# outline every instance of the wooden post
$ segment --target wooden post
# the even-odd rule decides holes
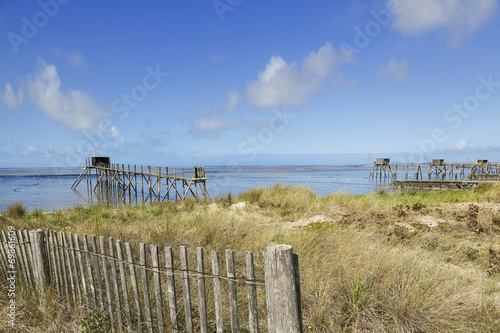
[[[266,300],[268,312],[268,328],[269,332],[277,333],[286,332],[302,332],[302,322],[300,304],[300,288],[297,277],[298,273],[297,261],[294,257],[292,247],[288,245],[277,245],[268,247],[265,256],[265,261],[264,265],[265,269]]]
[[[74,240],[75,248],[77,252],[76,254],[77,256],[81,275],[82,287],[84,293],[86,305],[88,308],[90,304],[89,299],[87,285],[85,273],[85,267],[83,263],[82,253],[80,247],[80,243],[79,239],[78,234],[74,234]]]
[[[44,242],[45,242],[43,230],[39,229],[31,232],[31,237],[32,252],[34,256],[32,264],[33,266],[33,274],[35,279],[35,283],[38,291],[42,296],[42,294],[50,284],[50,274],[48,262],[48,257],[45,246]]]
[[[203,248],[199,247],[197,249],[197,260],[198,282],[199,305],[200,321],[200,329],[201,333],[207,333],[208,331],[207,311],[206,296],[205,286],[204,267],[204,261]]]
[[[87,270],[89,278],[89,285],[90,291],[92,298],[91,297],[93,308],[97,310],[97,301],[96,290],[94,281],[94,277],[92,269],[92,264],[91,262],[92,258],[90,254],[90,249],[87,236],[86,234],[83,234],[82,237],[83,248],[85,255]]]
[[[173,265],[173,256],[171,247],[165,247],[165,259],[167,271],[167,289],[169,305],[170,320],[172,325],[172,332],[177,333],[179,324],[178,326],[177,307],[176,302],[175,281]]]
[[[95,235],[91,235],[91,243],[94,260],[94,269],[96,274],[96,278],[98,289],[99,300],[101,309],[104,310],[103,293],[102,282],[100,268],[100,264],[98,258],[98,252],[96,239]]]
[[[214,290],[214,297],[216,320],[216,325],[217,333],[222,333],[224,328],[223,321],[223,310],[222,295],[220,279],[218,276],[220,276],[219,256],[216,250],[212,250],[211,254],[212,260],[212,272],[215,277],[213,282]]]
[[[135,192],[136,204],[137,202],[138,189],[137,186],[137,174],[136,165],[134,165],[134,178]]]
[[[151,182],[151,166],[148,166],[148,193],[150,204],[152,201],[152,192],[153,190]]]
[[[127,282],[125,273],[125,269],[123,259],[122,249],[121,242],[120,240],[116,240],[116,244],[117,256],[119,261],[119,265],[121,282],[123,297],[124,308],[124,312],[127,324],[127,326],[130,330],[131,326],[131,323],[130,310],[128,293]]]
[[[187,248],[184,246],[180,246],[180,263],[182,274],[182,283],[183,289],[184,303],[186,326],[186,332],[193,333],[193,323],[191,307],[191,303],[190,288],[188,270]]]
[[[180,169],[182,170],[182,175],[183,181],[182,179],[183,194],[183,198],[185,195],[185,183],[186,183],[184,179],[185,175],[184,172],[184,168]]]
[[[136,273],[135,269],[134,264],[132,249],[130,243],[126,242],[125,245],[128,260],[129,264],[129,268],[131,277],[131,282],[134,293],[134,295],[136,306],[136,312],[138,325],[137,330],[138,332],[142,332],[142,319],[140,299]]]
[[[149,293],[147,273],[146,268],[147,268],[146,261],[146,247],[144,243],[140,242],[139,245],[139,250],[140,254],[139,258],[140,262],[140,266],[142,266],[141,276],[142,282],[144,300],[145,316],[148,332],[153,333],[152,318]]]
[[[55,240],[56,248],[58,251],[58,262],[59,268],[61,272],[61,281],[63,281],[63,288],[66,295],[66,299],[69,301],[70,297],[69,292],[69,288],[70,288],[68,280],[66,266],[65,267],[64,251],[62,248],[62,236],[61,239],[61,246],[59,246],[59,242],[58,237],[56,232],[54,230],[54,236]],[[60,235],[62,235],[62,231],[61,230]]]
[[[248,303],[249,313],[249,324],[251,333],[258,333],[259,331],[258,309],[257,304],[257,292],[255,283],[251,281],[255,280],[254,266],[253,253],[249,251],[246,254],[246,271],[247,269],[246,278],[251,282],[247,282]]]
[[[166,192],[167,201],[170,201],[169,192],[169,184],[168,171],[168,167],[165,167],[166,177],[166,184],[167,194]]]
[[[157,325],[158,332],[163,333],[164,331],[163,303],[162,296],[161,286],[160,267],[160,263],[158,249],[158,245],[151,244],[150,247],[151,252],[152,268],[154,270],[153,274],[156,304]]]
[[[157,167],[157,174],[158,172],[157,181],[157,201],[160,202],[161,200],[160,192],[161,188],[161,167]]]
[[[108,266],[106,258],[106,252],[104,240],[104,236],[99,236],[100,248],[100,252],[102,256],[102,264],[105,282],[106,289],[107,299],[109,314],[111,330],[113,332],[115,331],[114,314],[112,294],[110,278],[109,273]]]
[[[61,245],[63,246],[64,260],[63,265],[66,264],[67,268],[68,280],[69,286],[71,293],[73,301],[73,305],[77,303],[76,298],[75,284],[74,279],[70,256],[68,243],[67,240],[67,236],[66,232],[61,231],[60,233],[61,237]]]
[[[142,202],[144,202],[144,183],[143,185],[144,179],[143,171],[143,167],[141,164],[141,188],[142,198]]]
[[[120,293],[118,280],[118,276],[116,266],[116,261],[110,258],[111,271],[111,275],[114,292],[116,307],[116,311],[119,331],[122,332],[123,330],[123,326],[122,313]],[[108,238],[109,251],[110,257],[113,258],[115,257],[114,242],[113,236]]]
[[[27,259],[23,241],[22,234],[21,230],[18,230],[17,237],[15,232],[14,231],[15,242],[17,243],[16,248],[17,246],[17,257],[19,261],[20,265],[20,269],[24,278],[26,285],[29,285],[31,282],[31,278],[30,271]]]
[[[234,252],[231,250],[226,250],[225,252],[226,260],[226,264],[228,280],[228,287],[230,302],[230,309],[231,329],[232,333],[238,333],[240,332],[238,312],[237,291],[237,287],[235,279],[235,273]]]
[[[71,262],[73,270],[74,282],[76,286],[76,291],[79,302],[82,304],[82,292],[80,286],[80,282],[79,273],[76,261],[75,250],[73,240],[73,235],[70,231],[68,234],[68,239],[67,243],[69,243],[69,246],[71,258]]]

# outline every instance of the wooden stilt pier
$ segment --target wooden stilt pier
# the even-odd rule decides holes
[[[392,179],[391,187],[398,188],[408,188],[423,189],[427,188],[444,189],[474,188],[481,181],[500,181],[500,163],[496,162],[492,163],[485,160],[479,160],[469,163],[445,163],[443,159],[435,159],[428,163],[422,164],[391,164],[389,159],[385,158],[377,158],[374,162],[370,176],[373,179]]]
[[[163,168],[158,166],[154,167],[148,166],[145,170],[142,165],[140,167],[121,164],[111,164],[109,157],[94,157],[86,160],[85,168],[73,184],[71,189],[76,189],[83,179],[86,179],[88,189],[91,196],[95,194],[98,199],[106,200],[108,204],[130,203],[137,202],[140,195],[142,202],[162,202],[166,200],[183,200],[190,197],[198,199],[200,194],[206,199],[210,199],[206,186],[206,179],[204,167],[194,167],[189,170],[181,169],[180,172],[175,169],[170,173],[168,167]],[[92,185],[92,177],[96,181]],[[181,186],[177,185],[181,182]]]

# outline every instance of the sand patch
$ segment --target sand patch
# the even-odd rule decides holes
[[[431,216],[424,215],[422,216],[416,217],[415,222],[421,224],[426,225],[431,228],[435,228],[439,226],[442,223],[448,223],[445,220]]]
[[[415,228],[409,224],[404,222],[399,222],[394,224],[397,226],[398,226],[406,228],[408,232],[413,233],[417,232],[416,228]]]
[[[236,203],[232,205],[231,205],[230,209],[233,211],[242,210],[246,208],[246,203],[244,202],[238,202],[240,203]]]
[[[294,221],[289,222],[287,223],[287,227],[293,228],[304,227],[312,223],[330,223],[335,221],[331,218],[327,216],[323,215],[316,215],[306,219],[301,219]]]

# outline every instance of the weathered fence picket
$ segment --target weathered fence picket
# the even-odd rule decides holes
[[[228,280],[228,285],[230,304],[230,311],[231,325],[232,333],[236,333],[240,332],[238,311],[237,292],[235,276],[235,271],[234,252],[231,250],[225,250],[226,258],[226,264]]]
[[[139,251],[141,271],[141,277],[144,300],[145,318],[148,332],[153,332],[152,321],[151,307],[150,303],[149,290],[148,282],[147,273],[146,247],[144,243],[139,243]]]
[[[170,319],[172,327],[172,332],[177,333],[179,327],[178,322],[177,311],[176,296],[175,279],[173,267],[174,267],[173,260],[172,247],[165,247],[165,260],[167,272],[167,288],[169,307],[169,311]]]
[[[161,284],[161,280],[159,271],[160,263],[159,259],[158,246],[152,244],[150,245],[151,255],[151,259],[153,268],[155,296],[156,302],[157,326],[160,333],[164,333],[163,303],[162,300]]]
[[[184,246],[180,246],[180,263],[182,275],[182,280],[184,303],[185,317],[186,329],[189,333],[193,333],[193,323],[191,305],[191,298],[189,278],[188,271],[188,261],[187,248]]]
[[[197,249],[197,260],[198,282],[199,305],[200,321],[200,331],[203,333],[207,333],[208,331],[207,310],[206,297],[205,284],[204,261],[203,248],[199,247]]]
[[[127,327],[130,327],[131,325],[130,309],[129,302],[127,283],[125,272],[124,261],[122,251],[121,241],[116,239],[116,244],[117,256],[119,265],[120,275],[122,287],[122,292],[124,307],[124,311]]]
[[[136,306],[136,310],[138,326],[138,332],[142,332],[142,314],[140,300],[139,291],[136,272],[134,262],[132,250],[130,243],[125,243],[128,260],[130,264],[129,267],[131,278],[131,282],[134,293],[134,295]]]
[[[112,295],[111,285],[109,273],[108,266],[106,258],[106,251],[105,247],[104,236],[99,236],[100,248],[100,252],[102,256],[102,264],[104,276],[106,290],[107,296],[107,300],[112,333],[115,331],[115,327],[114,313]]]
[[[219,255],[216,250],[211,250],[211,275],[205,265],[204,250],[201,246],[191,252],[184,246],[179,247],[179,258],[174,258],[172,248],[167,246],[162,254],[157,245],[149,245],[151,251],[146,251],[146,244],[141,242],[135,255],[130,243],[125,242],[125,253],[121,241],[110,237],[99,236],[99,249],[96,236],[83,234],[38,230],[34,231],[18,230],[15,234],[16,267],[22,277],[23,286],[36,290],[40,296],[49,291],[48,286],[53,285],[59,299],[75,305],[83,305],[82,309],[100,309],[106,312],[110,331],[129,332],[220,332],[229,331],[233,332],[248,331],[254,333],[264,330],[275,333],[288,332],[302,332],[302,317],[300,299],[300,286],[297,255],[293,254],[291,246],[270,246],[264,256],[264,261],[256,266],[253,252],[246,252],[243,262],[236,261],[233,250],[225,250],[226,276],[221,274]],[[4,230],[0,247],[0,273],[7,274],[8,268],[7,236]],[[197,292],[191,290],[190,279],[196,279]],[[265,300],[257,290],[261,286],[265,286]],[[237,299],[245,294],[246,289],[247,301]],[[179,316],[185,316],[185,321],[181,326]],[[265,281],[257,279],[264,272]],[[155,305],[151,306],[151,297],[155,297]],[[176,283],[175,275],[179,275],[181,279]],[[228,316],[226,324],[224,328],[224,316]],[[139,270],[140,283],[135,269]],[[192,293],[197,293],[197,297],[192,299]],[[128,293],[131,286],[133,297]],[[188,268],[191,259],[193,268]],[[162,284],[162,274],[166,276]],[[262,303],[267,305],[265,312]],[[181,310],[177,309],[181,301]]]
[[[224,329],[223,320],[223,311],[222,296],[222,292],[220,278],[220,273],[219,258],[218,254],[214,249],[211,253],[212,261],[212,270],[214,277],[213,281],[214,289],[214,297],[216,320],[216,328],[218,333],[222,333]]]

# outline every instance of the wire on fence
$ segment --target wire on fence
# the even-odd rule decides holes
[[[136,264],[111,256],[102,254],[97,252],[74,249],[71,249],[51,243],[52,242],[45,242],[53,247],[61,249],[67,249],[78,252],[96,255],[102,258],[107,258],[116,262],[121,262],[128,265],[138,268],[157,273],[163,273],[167,275],[176,275],[180,276],[183,274],[174,272],[176,270],[183,272],[188,272],[187,276],[198,277],[217,278],[230,281],[239,282],[244,282],[248,284],[260,285],[265,286],[265,281],[256,279],[254,280],[247,279],[244,277],[238,277],[230,278],[226,276],[216,275],[211,274],[207,273],[202,273],[198,271],[189,269],[175,269],[172,267],[165,267],[161,266],[157,267],[147,267],[147,265]]]

